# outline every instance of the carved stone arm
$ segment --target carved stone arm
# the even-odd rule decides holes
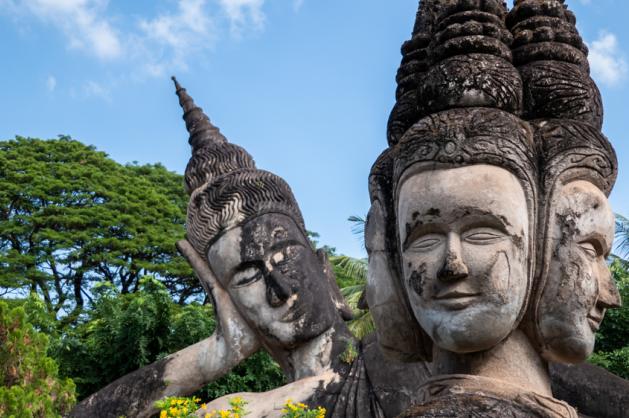
[[[122,377],[80,402],[68,416],[75,418],[90,417],[149,417],[158,411],[153,406],[156,401],[168,396],[185,396],[195,392],[205,385],[223,376],[242,361],[252,355],[261,347],[255,334],[238,313],[226,291],[220,285],[205,261],[197,253],[187,241],[183,240],[176,244],[179,250],[192,266],[205,289],[213,298],[218,322],[216,331],[212,336],[171,355]]]

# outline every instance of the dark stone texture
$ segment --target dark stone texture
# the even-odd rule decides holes
[[[473,418],[479,417],[488,418],[529,418],[533,417],[538,418],[560,418],[560,415],[552,413],[541,406],[531,402],[521,402],[495,397],[463,393],[464,394],[454,395],[438,398],[422,405],[409,408],[407,411],[400,415],[400,418]]]
[[[553,393],[555,397],[569,403],[578,410],[581,415],[602,418],[627,418],[629,414],[629,382],[599,367],[585,363],[577,365],[550,364],[550,373]]]
[[[149,407],[147,401],[152,403],[156,392],[161,392],[167,385],[163,378],[168,359],[163,359],[120,378],[99,391],[91,395],[76,405],[68,416],[72,418],[118,418],[123,415],[127,417],[137,417]]]

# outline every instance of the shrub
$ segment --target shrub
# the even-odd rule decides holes
[[[69,411],[75,402],[74,385],[70,379],[61,379],[57,378],[58,368],[54,360],[46,356],[48,345],[48,339],[44,334],[37,332],[27,320],[25,310],[21,307],[10,309],[6,303],[0,301],[0,416],[5,417],[25,418],[38,417],[58,417]]]

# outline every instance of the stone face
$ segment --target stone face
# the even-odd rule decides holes
[[[547,272],[548,278],[538,306],[539,330],[543,340],[547,342],[546,356],[551,360],[578,363],[583,361],[592,354],[594,346],[594,336],[604,317],[606,309],[620,307],[620,296],[612,279],[606,260],[614,240],[614,215],[604,194],[592,183],[581,180],[577,180],[560,187],[551,204],[554,210],[549,220],[548,230],[546,238],[553,256],[549,262]]]
[[[522,314],[529,287],[528,277],[529,221],[525,194],[516,177],[504,169],[487,165],[474,165],[448,169],[422,170],[406,175],[404,180],[398,184],[397,215],[399,244],[402,249],[402,280],[416,319],[438,347],[457,353],[475,352],[492,348],[511,333]]]
[[[574,16],[560,0],[518,0],[508,14],[504,2],[465,0],[423,0],[414,32],[432,40],[421,49],[424,65],[409,73],[405,54],[400,71],[410,76],[398,77],[398,102],[390,117],[389,147],[375,163],[369,181],[372,204],[365,233],[371,268],[366,295],[377,325],[378,341],[384,353],[406,361],[431,360],[432,379],[417,384],[421,394],[418,405],[401,416],[512,416],[577,417],[573,408],[552,398],[546,361],[581,362],[593,351],[594,335],[606,311],[621,304],[605,261],[613,240],[614,220],[607,198],[616,177],[617,163],[613,148],[600,132],[603,114],[599,90],[589,76],[586,48],[576,29]],[[409,80],[417,80],[416,105],[412,106]],[[416,122],[401,133],[413,116]],[[406,326],[407,332],[389,328]]]

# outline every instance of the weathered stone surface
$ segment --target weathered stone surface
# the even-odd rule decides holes
[[[416,109],[410,103],[411,93],[397,95],[400,103],[391,115],[402,119],[389,136],[389,147],[375,163],[369,180],[372,205],[365,233],[371,268],[366,298],[373,306],[379,341],[384,353],[406,360],[432,359],[431,371],[442,383],[418,399],[419,405],[404,416],[512,416],[577,417],[573,408],[552,398],[546,360],[581,362],[592,352],[595,333],[606,310],[621,304],[604,260],[613,239],[613,216],[606,198],[617,176],[614,151],[600,132],[603,114],[599,92],[588,73],[587,50],[576,29],[574,16],[560,0],[518,0],[508,16],[504,2],[473,0],[427,0],[419,9],[430,11],[430,24],[423,27],[431,42],[425,50],[429,67],[417,71]],[[432,356],[426,354],[425,336],[431,338]],[[409,324],[407,333],[389,328]],[[414,114],[418,120],[401,134]],[[481,379],[483,387],[468,383]]]
[[[585,363],[576,365],[550,364],[550,371],[553,393],[555,397],[569,403],[577,409],[579,413],[588,416],[600,418],[625,418],[627,414],[627,405],[629,405],[629,382],[599,367]]]

